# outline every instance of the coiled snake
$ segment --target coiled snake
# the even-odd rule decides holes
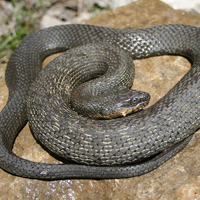
[[[186,25],[165,25],[135,30],[122,30],[86,25],[66,25],[46,29],[36,32],[24,39],[12,55],[9,61],[6,71],[6,81],[9,88],[9,99],[6,105],[0,113],[0,167],[4,170],[15,175],[31,178],[44,179],[85,178],[122,178],[140,175],[148,172],[156,168],[184,148],[191,138],[193,133],[199,128],[200,109],[199,80],[200,60],[199,56],[200,50],[200,28]],[[113,46],[117,46],[130,54],[133,59],[137,59],[166,54],[175,54],[184,56],[192,61],[192,67],[189,71],[162,99],[146,110],[125,117],[108,120],[94,120],[77,115],[69,106],[68,94],[73,84],[73,80],[66,78],[60,78],[55,75],[45,75],[48,79],[43,82],[43,70],[36,82],[41,82],[41,89],[31,85],[40,72],[43,59],[51,54],[68,50],[78,46],[94,44],[98,46],[103,43]],[[27,110],[33,114],[28,116],[30,122],[36,121],[38,125],[30,124],[33,131],[43,144],[53,151],[64,157],[69,158],[82,164],[65,164],[61,165],[37,163],[20,158],[12,153],[12,146],[18,133],[27,122]],[[27,103],[27,98],[33,98],[40,107],[35,111],[35,103]],[[67,102],[57,103],[57,96],[66,98]],[[56,89],[60,90],[59,86],[65,89],[65,92],[55,93]],[[48,89],[44,89],[49,82],[48,78],[53,80]],[[49,71],[53,70],[57,73],[56,68],[51,67],[44,70]],[[87,52],[82,52],[82,57],[87,57]],[[45,114],[49,108],[50,115]],[[53,66],[61,67],[54,62]],[[46,99],[50,99],[50,103],[46,103]],[[66,86],[61,84],[67,82]],[[42,95],[41,100],[38,94]]]

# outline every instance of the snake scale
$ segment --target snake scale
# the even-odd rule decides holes
[[[122,30],[88,25],[72,25],[58,26],[38,31],[25,38],[12,54],[6,69],[6,80],[9,90],[9,98],[7,103],[0,114],[0,167],[4,170],[12,174],[23,177],[41,179],[87,178],[122,178],[140,175],[148,172],[158,167],[185,147],[190,140],[194,132],[199,128],[200,108],[200,76],[200,44],[200,30],[197,26],[177,25],[164,25],[141,29],[126,29]],[[55,95],[53,94],[52,104],[53,109],[50,110],[50,117],[46,117],[47,121],[42,119],[38,126],[46,132],[35,137],[41,138],[44,144],[53,148],[52,151],[56,152],[60,155],[78,162],[78,164],[48,164],[32,162],[16,156],[12,151],[13,144],[18,133],[28,121],[27,112],[31,104],[30,102],[27,110],[27,97],[30,91],[30,86],[34,91],[41,90],[31,85],[41,70],[42,61],[49,55],[58,52],[62,52],[79,46],[91,44],[99,45],[103,43],[117,46],[130,54],[133,59],[147,58],[148,57],[169,54],[185,56],[192,62],[192,66],[188,73],[160,100],[149,108],[125,117],[108,120],[97,120],[85,118],[76,114],[69,108],[68,103],[63,103],[64,107],[64,111],[60,111],[60,104],[57,109]],[[44,106],[31,114],[40,115],[45,115],[49,104],[45,102]],[[52,93],[47,91],[47,97]],[[29,116],[30,121],[34,121],[32,117]],[[42,78],[37,78],[37,80],[42,80]],[[62,116],[57,116],[59,112]],[[33,129],[35,125],[30,125]],[[38,102],[44,101],[39,99]]]

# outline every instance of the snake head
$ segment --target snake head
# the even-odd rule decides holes
[[[108,91],[110,92],[102,95],[103,96],[98,96],[98,98],[92,98],[88,100],[90,101],[81,101],[81,104],[76,104],[79,106],[77,110],[75,109],[73,110],[77,113],[83,116],[84,116],[95,119],[109,119],[126,116],[128,114],[130,114],[138,111],[142,109],[148,104],[150,99],[150,95],[147,93],[142,91],[127,89],[128,88],[124,88],[119,90],[115,90]]]
[[[100,112],[98,112],[94,114],[94,112],[91,118],[100,119],[110,119],[118,117],[127,116],[125,115],[130,114],[138,111],[143,109],[149,102],[151,96],[147,93],[142,91],[127,89],[123,89],[119,91],[114,91],[107,96],[108,101],[107,102],[104,98],[104,105],[96,109]]]
[[[112,106],[112,110],[110,110],[110,114],[104,118],[113,118],[123,116],[127,116],[125,115],[130,114],[138,111],[142,109],[149,104],[150,96],[148,93],[142,91],[136,90],[125,89],[124,91],[120,91],[114,101]]]

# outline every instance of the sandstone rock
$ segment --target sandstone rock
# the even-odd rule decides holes
[[[32,180],[13,176],[0,169],[0,199],[86,199],[111,199],[115,200],[128,199],[132,199],[136,200],[143,199],[158,199],[162,200],[171,199],[200,199],[200,135],[198,131],[184,150],[157,169],[143,176],[126,179],[102,180],[74,180],[44,181]],[[117,28],[142,28],[155,25],[171,23],[182,23],[200,26],[200,15],[192,15],[184,11],[174,10],[162,2],[155,0],[142,0],[102,14],[94,18],[86,23]],[[150,93],[152,97],[151,104],[163,96],[186,72],[190,67],[189,62],[184,58],[177,56],[164,56],[135,61],[136,67],[136,77],[133,87]],[[14,147],[14,152],[18,155],[24,158],[40,162],[59,163],[42,149],[35,141],[31,134],[27,125],[22,131],[17,138]],[[1,66],[0,75],[0,103],[1,109],[5,105],[8,94],[4,79],[4,74],[5,66]]]

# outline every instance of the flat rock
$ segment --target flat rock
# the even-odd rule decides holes
[[[200,135],[198,131],[185,149],[160,167],[152,172],[142,176],[125,179],[101,180],[71,180],[49,181],[43,181],[33,180],[17,177],[0,170],[0,199],[77,199],[110,199],[119,200],[132,199],[136,200],[143,199],[158,199],[162,200],[171,199],[200,199]],[[156,0],[141,0],[102,14],[88,21],[87,24],[91,24],[117,28],[143,28],[156,25],[172,23],[179,23],[200,26],[200,15],[195,15],[179,10],[174,10],[164,3]],[[150,93],[152,97],[150,104],[152,104],[163,96],[190,68],[190,63],[184,58],[177,56],[163,56],[134,61],[136,68],[136,77],[134,81],[133,87]],[[16,140],[13,151],[18,155],[24,158],[35,161],[49,163],[59,163],[53,158],[38,145],[31,134],[28,125],[21,131]],[[6,102],[8,95],[8,91],[4,81],[5,65],[0,67],[0,106],[2,109]]]

